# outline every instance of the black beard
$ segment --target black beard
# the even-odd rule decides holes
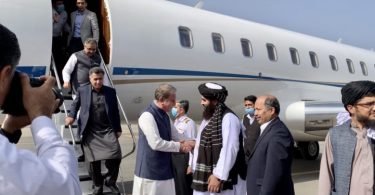
[[[216,107],[216,106],[210,103],[208,105],[204,107],[204,110],[202,116],[203,114],[203,119],[208,120],[212,117],[215,111]]]
[[[358,117],[357,115],[357,121],[365,125],[365,127],[369,128],[370,127],[374,127],[375,125],[375,121],[371,120],[368,119],[370,118],[363,116],[359,115]]]

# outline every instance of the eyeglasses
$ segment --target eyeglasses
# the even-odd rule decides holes
[[[365,108],[369,108],[367,109],[374,107],[375,105],[375,100],[374,102],[360,103],[356,103],[355,105],[361,106]]]

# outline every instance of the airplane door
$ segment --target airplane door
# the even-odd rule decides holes
[[[52,38],[52,6],[50,1],[42,1],[20,0],[15,1],[13,0],[0,0],[0,23],[8,28],[16,34],[21,48],[21,59],[17,69],[27,73],[31,76],[41,76],[49,73],[49,67],[51,58]]]

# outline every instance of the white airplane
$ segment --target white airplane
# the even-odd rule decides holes
[[[229,94],[226,103],[241,117],[243,113],[243,98],[248,95],[274,94],[282,104],[280,116],[290,129],[297,145],[308,159],[315,159],[319,153],[319,146],[317,141],[324,140],[327,130],[336,124],[336,114],[344,109],[341,103],[340,89],[344,84],[353,80],[371,80],[375,74],[375,57],[374,52],[306,35],[219,14],[163,0],[102,0],[100,1],[88,1],[90,9],[97,12],[101,28],[101,51],[128,117],[132,121],[136,121],[138,115],[152,100],[155,87],[161,83],[170,83],[178,89],[177,98],[191,101],[190,116],[199,121],[202,111],[197,85],[207,81],[220,83],[227,87]],[[19,39],[22,53],[19,69],[33,76],[49,74],[51,61],[52,27],[51,6],[50,1],[10,0],[0,0],[0,22],[16,33]]]

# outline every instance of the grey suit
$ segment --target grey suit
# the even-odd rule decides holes
[[[83,13],[83,19],[81,23],[80,31],[82,43],[88,38],[94,38],[98,43],[99,39],[99,27],[97,17],[95,13],[86,9]],[[74,32],[74,27],[76,16],[78,11],[75,11],[71,13],[71,31],[68,38],[68,44],[70,44],[70,42],[73,36]]]

